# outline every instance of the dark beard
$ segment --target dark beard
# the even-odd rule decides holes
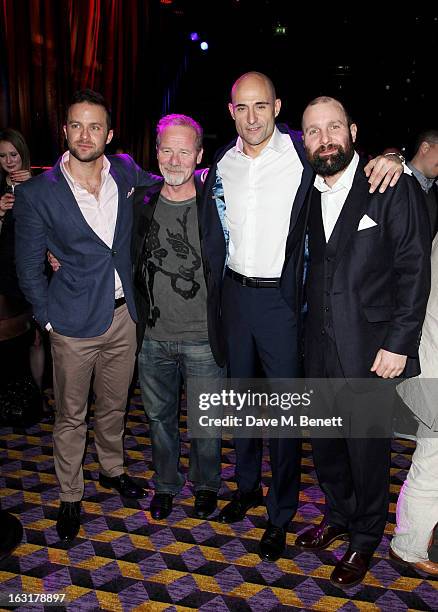
[[[105,147],[95,150],[91,150],[85,153],[81,154],[77,148],[73,145],[67,143],[70,154],[76,159],[81,162],[91,162],[96,160],[100,158],[104,153]]]
[[[321,176],[332,176],[340,172],[346,168],[352,160],[354,153],[353,143],[351,139],[345,149],[340,145],[335,145],[336,150],[330,156],[322,158],[319,154],[328,148],[323,144],[312,156],[306,150],[308,160],[316,173]]]

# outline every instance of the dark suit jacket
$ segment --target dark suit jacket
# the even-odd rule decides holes
[[[215,323],[212,327],[216,333],[216,337],[213,341],[216,345],[220,344],[224,348],[224,338],[220,323],[221,288],[227,256],[227,246],[219,212],[220,207],[226,207],[221,181],[217,173],[217,165],[228,150],[235,146],[236,139],[227,146],[219,151],[216,156],[205,182],[201,214],[201,223],[203,231],[203,248],[205,260],[205,270],[208,280],[210,300],[210,314]],[[278,125],[279,130],[283,133],[288,133],[303,165],[302,179],[294,200],[291,204],[291,213],[288,238],[286,244],[285,259],[281,276],[281,291],[285,300],[297,315],[297,324],[299,328],[302,299],[304,249],[307,208],[305,203],[314,176],[313,171],[306,158],[302,142],[301,133],[290,131],[285,125]]]
[[[69,186],[60,169],[60,161],[50,170],[28,181],[17,187],[14,214],[16,221],[16,261],[20,286],[26,298],[32,305],[35,317],[42,327],[50,322],[55,331],[70,337],[90,337],[100,335],[106,331],[112,322],[114,311],[114,268],[121,279],[126,300],[131,316],[135,321],[136,313],[132,286],[130,248],[132,221],[132,199],[134,188],[140,184],[151,185],[158,178],[141,170],[128,155],[108,156],[111,164],[110,173],[118,187],[118,211],[113,246],[109,247],[97,236],[85,220]],[[60,270],[52,276],[50,285],[42,271],[48,248],[62,264]]]
[[[419,373],[418,348],[430,287],[430,248],[427,213],[422,203],[422,194],[415,180],[407,175],[402,176],[395,187],[387,189],[384,194],[368,192],[369,186],[363,171],[363,165],[359,164],[339,221],[343,218],[338,241],[329,300],[335,341],[345,378],[358,378],[370,376],[369,370],[379,348],[409,356],[405,374],[410,377]],[[321,329],[316,323],[322,303],[321,268],[324,264],[323,257],[316,258],[312,250],[312,235],[309,239],[309,272],[307,281],[306,360],[312,360],[312,351],[318,351],[321,338]],[[377,225],[358,231],[360,220],[367,214]]]
[[[134,269],[134,281],[135,297],[138,315],[137,333],[138,351],[140,350],[143,340],[151,307],[149,295],[145,289],[148,279],[143,276],[143,268],[141,261],[144,243],[148,235],[158,199],[163,183],[162,178],[156,185],[136,189],[134,199],[134,216],[131,249],[131,253]],[[224,351],[221,343],[218,343],[217,338],[216,326],[217,322],[215,313],[211,311],[213,302],[211,294],[212,285],[209,281],[209,276],[206,272],[204,253],[203,233],[201,223],[200,205],[202,196],[203,186],[201,179],[203,171],[195,171],[196,198],[198,210],[198,223],[204,274],[207,288],[207,317],[209,338],[212,352],[218,365],[222,367],[225,363]]]

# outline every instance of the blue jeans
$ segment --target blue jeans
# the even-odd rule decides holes
[[[199,377],[219,378],[224,376],[224,370],[216,364],[207,340],[197,341],[158,341],[145,338],[138,359],[139,378],[145,411],[150,423],[150,433],[155,474],[154,479],[156,492],[178,494],[184,486],[185,479],[179,468],[180,445],[179,424],[180,376],[182,375],[187,389],[192,378]],[[195,491],[205,489],[218,492],[221,481],[221,439],[192,439],[190,447],[189,469],[188,478],[193,483]]]

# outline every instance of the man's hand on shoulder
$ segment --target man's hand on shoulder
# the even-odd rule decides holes
[[[370,370],[371,372],[375,372],[377,376],[384,378],[394,378],[398,376],[402,373],[406,366],[407,356],[391,352],[384,349],[379,349],[373,364]]]
[[[370,185],[369,193],[374,193],[379,186],[379,193],[384,193],[388,186],[394,187],[402,174],[404,170],[401,159],[396,155],[380,155],[370,160],[364,169]]]

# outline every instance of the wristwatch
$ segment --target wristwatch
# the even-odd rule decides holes
[[[406,161],[404,156],[400,153],[394,152],[389,152],[384,154],[385,157],[390,156],[397,156],[402,164]]]

